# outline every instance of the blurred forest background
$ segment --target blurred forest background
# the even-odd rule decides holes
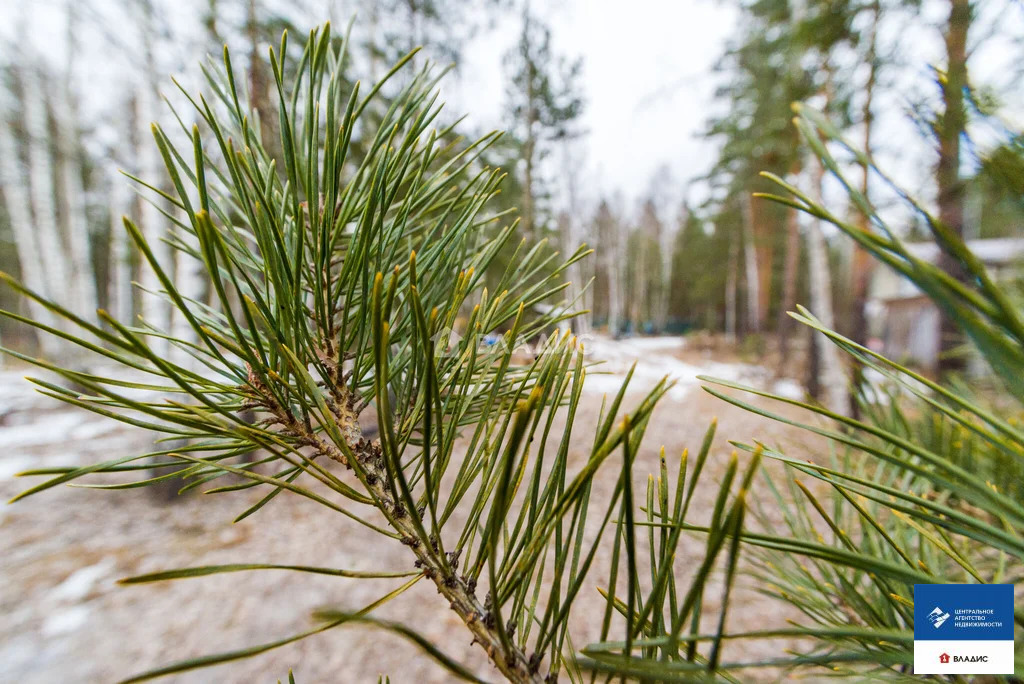
[[[140,314],[154,325],[175,330],[166,302],[139,294],[159,285],[129,245],[119,217],[133,215],[168,262],[175,257],[166,243],[184,239],[170,205],[140,199],[124,173],[160,189],[168,182],[149,125],[157,120],[170,135],[185,135],[193,121],[176,117],[190,110],[168,73],[189,89],[204,81],[197,59],[206,52],[218,59],[224,43],[250,60],[238,65],[265,136],[276,134],[273,77],[257,58],[292,31],[287,59],[297,60],[304,32],[327,17],[342,27],[355,16],[349,73],[378,77],[413,46],[424,46],[416,60],[454,65],[443,91],[451,120],[468,111],[490,112],[491,120],[469,119],[470,130],[494,127],[508,132],[482,161],[508,170],[498,210],[517,209],[525,239],[568,253],[583,241],[597,250],[597,256],[575,265],[570,280],[588,313],[574,324],[578,332],[602,331],[612,336],[697,333],[706,346],[732,345],[780,374],[802,379],[812,394],[846,384],[838,359],[813,345],[784,312],[804,303],[828,326],[926,369],[965,367],[955,338],[918,294],[873,272],[865,255],[794,210],[751,196],[773,186],[757,174],[766,170],[827,198],[842,195],[800,141],[790,121],[793,101],[805,101],[822,110],[868,153],[926,198],[943,219],[1012,279],[1024,247],[1023,101],[1024,5],[1014,0],[874,0],[639,3],[635,9],[608,3],[543,3],[524,0],[398,0],[339,2],[251,0],[4,0],[5,49],[0,59],[0,267],[88,320],[100,306],[126,322]],[[704,16],[718,17],[705,38],[708,64],[639,75],[631,54],[645,34],[695,36]],[[658,126],[641,138],[627,125],[616,140],[593,107],[619,96],[641,127],[651,110],[677,112],[684,136],[700,142],[678,150]],[[641,16],[641,27],[618,42],[601,39],[599,66],[591,68],[585,32],[597,13],[613,24],[622,11]],[[3,320],[0,335],[6,347],[60,354],[60,341]],[[191,262],[176,265],[180,287],[202,301],[209,289]],[[897,220],[909,242],[929,242],[926,226],[909,213]],[[880,207],[897,206],[890,188],[870,186],[865,172],[862,190]],[[4,288],[0,306],[52,322],[45,310],[31,310]],[[626,180],[612,165],[623,159],[643,159],[626,170],[649,169],[649,178]],[[631,78],[657,87],[639,95],[621,76]],[[660,54],[686,53],[687,45],[657,45]],[[825,401],[840,409],[847,401],[840,390]],[[628,65],[604,76],[608,63]]]

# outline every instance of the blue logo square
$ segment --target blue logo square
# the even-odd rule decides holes
[[[914,584],[914,640],[945,641],[1012,641],[1014,637],[1013,614],[1013,584]]]

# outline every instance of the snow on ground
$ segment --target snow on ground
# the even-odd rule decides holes
[[[196,657],[276,640],[309,629],[311,612],[326,605],[356,611],[393,587],[385,582],[345,580],[294,573],[252,573],[132,587],[115,585],[118,578],[174,568],[223,563],[272,562],[371,570],[405,570],[413,567],[407,550],[298,496],[281,496],[255,516],[232,525],[232,519],[266,493],[258,489],[213,496],[191,496],[167,506],[143,489],[99,492],[61,486],[0,509],[0,659],[0,682],[83,684],[116,680],[182,657]],[[636,338],[618,341],[596,335],[584,340],[587,362],[604,362],[592,369],[577,414],[570,450],[573,468],[587,460],[605,392],[615,392],[635,360],[633,392],[647,391],[666,374],[678,381],[647,428],[646,446],[636,454],[638,478],[659,468],[659,446],[674,455],[699,445],[710,422],[717,419],[721,436],[713,446],[706,470],[708,481],[719,481],[729,464],[730,437],[782,445],[804,436],[789,425],[764,419],[698,391],[702,374],[764,387],[773,380],[767,370],[754,365],[701,358],[678,337]],[[42,480],[12,477],[24,469],[97,462],[151,450],[153,435],[57,402],[39,394],[21,376],[39,370],[0,371],[0,502]],[[425,684],[448,682],[451,678],[399,637],[354,627],[342,632],[324,634],[260,656],[173,679],[173,683],[275,681],[293,667],[298,681],[376,681],[380,674]],[[379,609],[380,617],[414,626],[485,679],[493,681],[495,672],[454,615],[438,605],[436,592],[425,584]],[[736,631],[786,625],[785,619],[799,617],[759,593],[743,576],[734,591],[745,610],[729,613],[729,629]],[[603,543],[597,551],[595,578],[572,619],[573,638],[581,644],[598,639],[605,602],[597,599],[596,585],[611,562],[611,543]],[[615,466],[597,473],[592,496],[610,499],[620,475]],[[714,508],[716,487],[696,490],[692,509],[698,520]],[[743,657],[768,657],[796,644],[764,640]],[[688,536],[680,542],[680,558],[699,558],[706,541]],[[704,631],[716,628],[714,602],[710,599]],[[691,563],[679,563],[680,582],[695,570]],[[715,576],[707,596],[721,595],[721,578]],[[639,396],[632,394],[625,406],[635,406]],[[726,645],[725,658],[740,658]],[[454,524],[466,523],[459,508]]]
[[[0,419],[9,414],[39,408],[52,406],[53,400],[39,394],[31,384],[24,379],[25,375],[46,375],[42,372],[36,373],[26,372],[30,369],[6,370],[0,371]]]
[[[117,440],[125,428],[115,422],[62,404],[37,392],[37,387],[23,378],[27,374],[58,381],[39,369],[0,370],[0,482],[12,480],[17,473],[30,468],[77,464],[83,462],[75,448],[76,444],[106,439]],[[745,363],[716,361],[709,358],[690,363],[678,357],[686,350],[687,339],[679,336],[638,337],[615,340],[605,335],[591,334],[583,338],[586,359],[591,365],[585,386],[586,393],[597,395],[617,393],[631,367],[636,366],[630,385],[630,392],[648,392],[666,375],[675,382],[667,397],[674,401],[682,401],[703,383],[697,377],[708,376],[758,387],[769,386],[769,372],[763,367]],[[793,380],[783,379],[775,382],[772,389],[783,396],[797,398],[804,396],[802,387]],[[125,369],[104,367],[96,370],[104,375],[129,379]],[[44,449],[48,444],[61,443],[61,449]],[[25,449],[32,449],[36,454],[26,457]]]
[[[598,364],[589,371],[585,389],[592,392],[613,394],[618,391],[631,366],[636,363],[631,389],[648,390],[664,377],[669,376],[676,383],[669,392],[669,397],[677,401],[682,400],[701,384],[698,376],[706,376],[758,386],[762,385],[767,378],[767,372],[763,367],[742,363],[732,363],[707,360],[696,364],[683,361],[676,356],[686,348],[686,338],[673,336],[632,338],[617,340],[604,336],[592,335],[584,343],[588,361]]]
[[[121,428],[117,423],[65,405],[36,391],[36,386],[24,379],[25,372],[6,370],[0,373],[0,482],[13,480],[17,473],[32,468],[77,464],[82,462],[75,445],[106,435],[118,432]],[[33,373],[44,377],[46,373]]]

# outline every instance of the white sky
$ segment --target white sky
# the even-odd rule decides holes
[[[582,124],[588,135],[580,142],[584,166],[576,181],[589,203],[601,195],[620,195],[630,210],[651,185],[652,177],[667,164],[672,173],[661,189],[672,212],[686,191],[692,200],[702,200],[703,189],[688,182],[708,171],[715,158],[715,143],[699,138],[714,107],[712,93],[719,80],[710,68],[720,57],[738,16],[731,3],[719,0],[567,0],[563,2],[534,0],[532,7],[552,24],[554,51],[585,59],[581,87],[587,100]],[[931,93],[929,66],[941,60],[939,28],[946,17],[942,0],[926,0],[924,13],[907,26],[892,26],[890,39],[904,51],[904,62],[896,79],[909,85],[894,88],[878,102],[880,155],[897,177],[908,178],[911,190],[927,189],[932,161],[926,139],[909,122],[908,111],[912,98]],[[88,86],[87,115],[96,121],[100,138],[124,135],[118,121],[137,60],[110,39],[135,43],[131,22],[123,15],[127,0],[71,0],[93,8],[88,17],[75,64],[76,78]],[[505,96],[502,58],[519,34],[519,14],[510,11],[499,25],[478,35],[465,51],[460,77],[442,86],[453,112],[468,113],[470,128],[479,131],[502,127]],[[0,0],[0,37],[6,50],[30,49],[47,56],[58,70],[64,68],[65,10],[68,0]],[[1004,94],[1011,94],[1009,116],[1024,124],[1024,89],[1011,80],[1009,67],[1019,65],[1021,46],[989,40],[972,59],[972,74],[980,82],[994,82]],[[166,14],[176,54],[163,54],[164,70],[179,71],[181,63],[194,62],[200,34],[199,20],[206,0],[156,0]],[[982,32],[995,25],[1006,35],[1024,37],[1024,4],[1016,0],[980,0]],[[310,0],[310,5],[334,5],[334,16],[347,16],[353,0]]]
[[[584,141],[586,164],[585,179],[592,195],[620,192],[632,200],[648,190],[653,175],[667,163],[680,190],[685,179],[707,172],[714,159],[715,145],[697,137],[704,127],[715,82],[709,70],[721,54],[736,17],[729,5],[713,0],[686,0],[675,2],[652,0],[569,0],[544,13],[552,26],[554,48],[563,54],[584,57],[583,90],[586,102],[582,126],[588,133]],[[483,128],[500,127],[505,95],[501,74],[501,58],[518,36],[518,17],[511,17],[514,23],[479,36],[469,48],[460,81],[454,90],[451,105],[470,113],[470,122]]]

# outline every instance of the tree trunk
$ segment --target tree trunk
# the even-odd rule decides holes
[[[44,294],[48,288],[40,250],[29,204],[29,191],[25,184],[16,140],[7,119],[0,122],[0,184],[3,190],[5,204],[10,222],[22,280],[29,289]],[[35,332],[35,337],[44,355],[54,359],[61,349],[58,339],[49,334]],[[52,327],[57,324],[56,318],[40,304],[29,298],[28,305],[32,319]],[[8,107],[3,107],[3,113],[7,114]]]
[[[777,326],[777,333],[779,356],[779,365],[776,371],[778,375],[784,375],[789,357],[789,339],[791,335],[793,321],[788,312],[795,308],[797,283],[799,268],[800,245],[799,214],[796,209],[790,208],[787,212],[787,227],[786,260],[784,266],[783,296],[782,305],[779,310]]]
[[[566,297],[568,301],[576,301],[574,306],[577,310],[586,308],[585,295],[584,289],[587,285],[583,269],[584,260],[580,260],[569,266],[566,274],[570,283],[566,290]],[[575,222],[569,213],[563,213],[560,218],[560,233],[563,255],[570,256],[582,243],[575,226]],[[591,313],[588,311],[577,316],[571,321],[571,325],[577,335],[588,333],[591,327],[590,321]]]
[[[195,307],[199,306],[204,300],[206,282],[203,262],[186,253],[180,252],[176,253],[174,282],[179,292],[186,302],[195,302]],[[198,335],[183,315],[176,315],[173,319],[171,328],[174,339],[198,343]],[[194,368],[193,360],[182,347],[174,347],[171,354],[174,362],[187,368]],[[199,242],[195,235],[175,226],[178,240],[198,252],[200,248]],[[184,212],[179,212],[179,219],[186,224],[188,219]]]
[[[658,307],[656,317],[656,324],[659,331],[663,333],[667,330],[669,323],[670,293],[672,268],[674,234],[666,224],[659,248],[660,262]]]
[[[869,253],[857,243],[853,241],[850,273],[851,305],[848,321],[848,334],[853,341],[863,346],[868,344],[868,323],[866,315],[870,284],[874,262]],[[872,159],[873,107],[873,97],[878,78],[877,33],[881,10],[880,4],[877,0],[870,5],[871,17],[866,58],[869,68],[864,90],[865,99],[862,108],[862,117],[864,129],[864,153]],[[863,378],[863,369],[860,363],[855,363],[851,378],[851,406],[853,418],[860,417],[856,400]],[[864,165],[861,180],[861,192],[865,199],[869,197],[870,168]],[[858,211],[858,227],[865,232],[871,230],[869,215]]]
[[[249,0],[246,28],[250,44],[249,63],[249,92],[252,108],[256,111],[259,121],[260,140],[269,157],[277,160],[276,168],[279,174],[284,174],[285,168],[278,119],[278,108],[271,99],[271,81],[268,71],[268,67],[260,50],[260,40],[258,19],[260,12],[258,0]]]
[[[161,160],[150,129],[156,118],[156,104],[158,100],[158,79],[154,51],[155,31],[153,23],[151,0],[145,0],[142,4],[142,32],[144,47],[143,64],[145,81],[138,95],[137,125],[139,177],[150,184],[157,185],[164,174]],[[165,240],[167,233],[167,221],[154,203],[162,201],[147,191],[148,197],[141,202],[140,228],[157,262],[168,272],[173,273],[172,252]],[[170,332],[172,311],[169,301],[159,295],[161,286],[154,270],[149,264],[142,264],[140,278],[143,290],[141,306],[143,319],[150,325],[165,332]],[[152,337],[147,341],[153,351],[165,357],[169,347],[166,339]]]
[[[523,186],[522,231],[528,245],[532,245],[535,238],[534,232],[536,228],[535,222],[534,169],[537,139],[535,130],[538,114],[534,84],[536,73],[532,58],[528,52],[527,59],[526,126],[526,135],[523,146],[524,173]]]
[[[756,250],[753,226],[753,211],[752,200],[748,193],[744,192],[742,197],[743,207],[742,216],[745,272],[747,291],[747,328],[749,332],[757,333],[761,331],[762,315],[760,305],[761,299],[758,257]]]
[[[831,278],[827,245],[822,232],[820,220],[814,220],[808,232],[808,250],[810,309],[827,329],[834,329],[835,321],[833,312]],[[813,352],[817,354],[818,383],[822,389],[822,403],[831,410],[842,415],[849,415],[850,398],[847,386],[847,380],[837,346],[820,334],[814,334]],[[814,186],[820,202],[825,169],[821,162],[816,162]]]
[[[725,330],[727,341],[733,344],[736,340],[737,328],[737,293],[739,240],[734,237],[729,241],[728,258],[725,290]]]
[[[68,241],[72,274],[71,285],[71,309],[88,321],[95,319],[95,312],[99,304],[97,293],[95,271],[92,258],[85,191],[81,171],[77,128],[68,113],[58,115],[58,136],[60,153],[62,157],[60,179],[62,193],[65,199],[68,212],[67,217]]]
[[[622,288],[622,270],[624,261],[622,251],[622,242],[620,232],[620,226],[610,211],[606,213],[602,210],[599,214],[598,223],[600,255],[601,265],[607,279],[608,315],[608,331],[611,336],[616,337],[619,333],[621,328],[623,315]]]
[[[24,93],[23,102],[26,132],[28,140],[28,173],[35,231],[39,241],[39,249],[44,270],[44,293],[52,299],[62,304],[67,304],[70,269],[61,237],[57,217],[53,162],[50,147],[50,129],[48,112],[44,96],[47,91],[42,79],[34,67],[24,69]],[[60,328],[67,327],[61,323]]]
[[[123,217],[135,214],[141,200],[133,193],[128,179],[120,172],[119,163],[132,158],[139,147],[138,136],[138,117],[137,94],[125,103],[125,116],[129,133],[127,140],[122,140],[114,152],[115,158],[108,168],[109,182],[110,236],[109,250],[108,307],[117,320],[125,324],[134,324],[136,312],[135,299],[133,251],[129,236],[123,224]]]
[[[521,223],[523,237],[526,239],[528,248],[533,245],[535,238],[534,234],[535,226],[534,211],[535,213],[533,187],[534,181],[533,177],[534,155],[535,143],[532,132],[533,128],[532,121],[528,125],[529,134],[523,146],[524,172]]]
[[[128,234],[123,224],[123,216],[131,213],[132,199],[128,181],[114,168],[111,173],[109,198],[110,218],[110,247],[108,289],[107,299],[111,314],[119,321],[125,324],[131,324],[134,320],[134,305],[133,301],[134,291],[132,283],[132,252]]]
[[[563,147],[568,205],[568,211],[561,215],[560,235],[563,255],[570,256],[585,240],[578,217],[582,214],[579,206],[577,181],[579,164],[572,154],[572,143],[567,141]],[[585,259],[576,262],[569,267],[567,275],[571,283],[566,293],[570,300],[580,297],[576,307],[587,311],[574,318],[571,323],[577,335],[588,334],[592,327],[592,316],[591,307],[587,305],[587,294],[593,290],[585,290],[587,283],[585,267],[590,261]]]
[[[58,104],[55,110],[58,150],[60,157],[60,189],[65,202],[69,252],[72,275],[70,283],[71,309],[86,320],[94,320],[99,303],[97,293],[95,268],[93,264],[87,212],[86,195],[82,176],[80,134],[76,121],[77,103],[73,91],[74,66],[77,29],[75,2],[69,2],[67,7],[68,19],[68,61]]]
[[[609,307],[608,323],[609,333],[615,338],[621,331],[623,314],[622,307],[621,286],[622,288],[619,265],[613,262],[608,269]],[[618,249],[610,252],[618,257]]]
[[[964,210],[965,188],[960,176],[961,140],[966,128],[966,117],[964,91],[968,84],[967,67],[967,38],[971,20],[970,0],[951,0],[945,40],[947,63],[945,78],[942,82],[943,111],[937,122],[939,158],[936,170],[939,219],[960,240],[964,235]],[[958,349],[964,342],[963,334],[952,318],[942,312],[940,318],[940,354],[937,368],[943,375],[966,370],[966,359]],[[967,278],[960,264],[946,249],[941,249],[939,265],[951,276],[963,282]]]

